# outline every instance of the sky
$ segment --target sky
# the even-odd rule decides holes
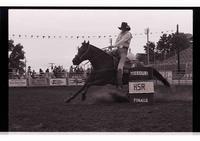
[[[116,38],[114,35],[117,35],[121,31],[117,28],[121,25],[121,22],[127,22],[130,26],[133,37],[130,45],[131,51],[135,54],[144,52],[143,46],[146,44],[147,38],[144,32],[145,28],[149,27],[150,31],[149,40],[156,43],[163,33],[171,33],[176,31],[176,25],[179,24],[179,32],[189,33],[193,34],[193,16],[192,10],[120,10],[85,10],[81,9],[77,10],[72,10],[68,9],[64,10],[48,9],[43,10],[19,9],[15,9],[9,10],[9,39],[13,39],[15,44],[19,43],[23,45],[27,62],[27,66],[30,66],[37,71],[41,68],[45,70],[51,65],[48,63],[54,63],[68,69],[72,63],[73,58],[77,52],[77,46],[80,46],[84,40],[88,41],[89,40],[92,45],[102,48],[110,45],[109,39],[111,34],[114,43]],[[17,36],[21,34],[21,38]],[[33,34],[33,38],[29,37]],[[39,38],[35,38],[38,34]],[[78,36],[81,38],[73,38]],[[101,35],[101,39],[97,37]],[[52,38],[54,35],[57,38]],[[42,38],[44,35],[46,38]],[[52,36],[49,38],[46,36]],[[84,36],[84,38],[80,37]]]

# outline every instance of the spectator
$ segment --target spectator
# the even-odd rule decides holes
[[[35,78],[36,73],[35,70],[33,70],[31,76],[33,78]]]
[[[88,73],[86,73],[88,77],[91,72],[91,69],[89,68],[87,68],[86,72]]]
[[[57,78],[63,78],[65,75],[65,69],[64,71],[63,66],[57,66],[59,67],[55,66],[53,72],[54,76]]]
[[[44,76],[44,73],[42,69],[39,69],[39,76],[42,77]]]
[[[80,67],[80,73],[84,73],[84,71],[82,67]]]
[[[47,78],[49,78],[49,69],[47,68],[45,72],[46,79]]]
[[[70,66],[70,71],[68,72],[73,73],[73,66]]]
[[[45,72],[48,73],[49,73],[49,69],[47,68]]]
[[[80,69],[81,68],[77,67],[77,72],[75,72],[79,74],[80,73]]]
[[[31,76],[32,70],[31,72],[31,68],[32,67],[28,66],[28,72],[27,70],[28,76]]]
[[[39,73],[41,74],[45,74],[44,73],[42,69],[39,69]]]

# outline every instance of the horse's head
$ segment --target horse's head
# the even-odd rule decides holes
[[[79,49],[78,47],[78,51],[77,55],[75,55],[74,59],[72,61],[74,65],[78,65],[82,62],[89,59],[89,50],[90,46],[89,45],[89,40],[86,44],[85,40],[82,44],[82,45]]]

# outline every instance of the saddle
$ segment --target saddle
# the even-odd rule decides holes
[[[114,67],[117,71],[117,68],[119,63],[120,57],[117,49],[115,50],[113,50],[109,52],[106,52],[113,57],[114,63]],[[124,73],[129,73],[129,71],[132,65],[130,60],[129,60],[127,56],[126,59],[123,70]]]

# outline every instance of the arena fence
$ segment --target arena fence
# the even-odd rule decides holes
[[[84,85],[86,77],[85,74],[81,73],[77,74],[79,73],[67,74],[69,73],[61,73],[55,76],[56,75],[52,75],[52,73],[45,73],[43,74],[36,74],[33,76],[32,76],[28,74],[26,76],[22,76],[12,77],[16,75],[13,75],[9,76],[9,87],[28,87],[53,86],[79,86]]]
[[[168,82],[172,85],[192,85],[193,83],[193,77],[192,73],[186,73],[182,71],[183,72],[179,72],[175,70],[176,71],[159,71],[163,76],[164,78],[168,80]],[[161,85],[161,82],[160,82],[156,80],[155,79],[155,84],[157,85]]]
[[[163,76],[165,78],[169,81],[170,84],[175,85],[192,85],[193,81],[192,82],[193,78],[192,63],[193,62],[186,62],[188,63],[180,64],[180,68],[179,72],[177,69],[177,65],[175,64],[168,64],[152,65],[152,67],[153,67],[160,72]],[[160,85],[161,83],[157,81],[154,83]]]
[[[46,73],[42,75],[36,74],[35,78],[28,75],[24,76],[20,76],[15,75],[11,77],[9,77],[9,87],[28,87],[53,86],[80,86],[84,85],[86,79],[88,74],[82,73],[68,73],[64,75],[63,74],[57,75],[61,77],[56,77],[54,76],[50,73],[46,74]],[[192,85],[193,81],[192,82],[193,78],[192,71],[183,71],[179,72],[175,70],[171,71],[172,70],[159,70],[159,72],[164,76],[162,77],[166,78],[171,85]],[[160,81],[155,80],[154,83],[156,85],[162,85]]]

